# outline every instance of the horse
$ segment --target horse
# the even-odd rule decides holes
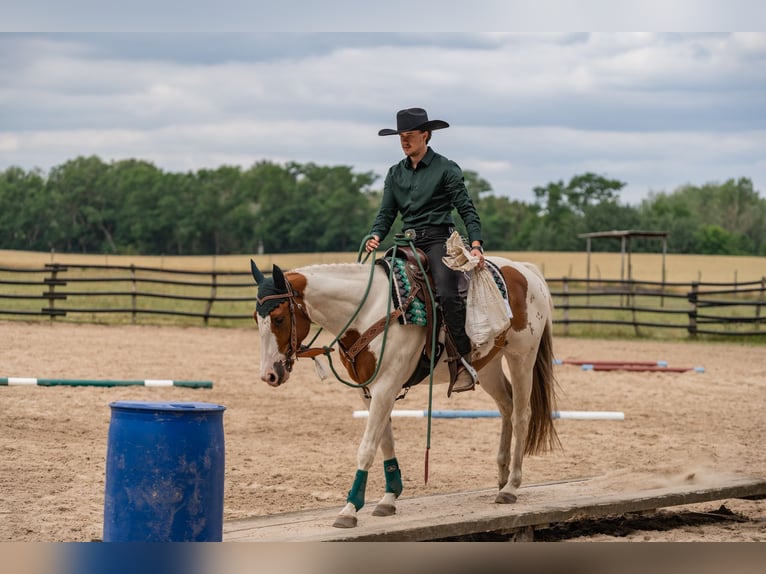
[[[553,305],[551,295],[543,275],[534,264],[490,256],[488,260],[499,268],[505,281],[512,318],[505,332],[472,352],[472,363],[479,376],[479,386],[494,399],[502,419],[497,460],[499,489],[494,502],[501,504],[515,503],[522,480],[523,455],[548,452],[560,444],[552,419],[556,396],[553,368],[552,319]],[[261,347],[260,378],[274,388],[288,382],[295,359],[304,356],[329,355],[330,349],[308,349],[302,344],[313,323],[338,336],[335,341],[346,349],[354,345],[368,329],[390,313],[388,276],[381,266],[358,263],[315,264],[284,272],[275,264],[270,277],[266,277],[251,259],[251,271],[259,290],[254,316],[260,333]],[[421,359],[427,338],[426,327],[402,324],[393,320],[388,322],[385,332],[362,345],[353,364],[341,357],[350,377],[357,383],[369,414],[357,453],[357,471],[346,501],[332,525],[339,528],[357,527],[359,510],[364,506],[367,477],[378,449],[382,451],[386,490],[373,511],[373,516],[389,516],[396,513],[396,501],[402,491],[401,471],[395,453],[391,414],[396,400]],[[445,358],[434,364],[433,383],[442,383],[450,380]],[[503,372],[504,357],[510,377]]]

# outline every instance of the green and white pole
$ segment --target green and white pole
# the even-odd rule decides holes
[[[9,377],[5,378],[0,378],[0,386],[41,386],[45,387],[56,386],[81,386],[104,387],[138,386],[153,387],[178,387],[201,388],[212,388],[213,384],[211,381],[182,381],[163,379],[125,380],[95,380],[73,379],[40,378],[18,377]]]

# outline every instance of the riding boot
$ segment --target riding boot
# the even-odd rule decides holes
[[[449,387],[447,395],[449,398],[453,392],[458,393],[473,390],[478,382],[478,374],[471,364],[470,355],[469,354],[460,358],[457,365],[458,371],[453,383]]]

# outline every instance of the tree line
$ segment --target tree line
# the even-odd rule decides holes
[[[357,173],[352,167],[260,161],[248,168],[225,166],[182,173],[164,171],[146,160],[132,159],[108,162],[94,156],[77,158],[52,168],[47,174],[38,169],[27,170],[13,166],[0,172],[0,249],[116,254],[187,255],[346,251],[356,251],[372,225],[382,194],[382,178],[371,172]],[[533,188],[535,200],[527,203],[494,193],[489,183],[473,171],[465,170],[466,183],[481,216],[487,249],[506,251],[581,251],[586,243],[577,234],[618,229],[669,231],[668,252],[675,253],[766,255],[766,203],[748,178],[730,179],[725,182],[682,186],[671,192],[653,192],[636,206],[620,202],[620,192],[627,183],[592,173],[576,175],[569,180],[552,182]],[[656,241],[640,240],[632,242],[633,251],[658,251]],[[593,250],[619,250],[619,242],[593,242]]]

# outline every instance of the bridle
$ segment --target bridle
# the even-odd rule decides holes
[[[303,302],[296,302],[296,299],[300,298],[301,294],[293,289],[286,276],[285,281],[287,292],[269,295],[260,298],[256,298],[257,305],[262,305],[265,301],[280,299],[286,299],[289,305],[290,325],[290,335],[289,346],[284,359],[279,362],[288,373],[291,372],[297,358],[308,357],[314,357],[327,351],[321,348],[312,348],[304,347],[298,339],[296,315],[296,308],[311,325],[312,321]],[[254,317],[257,322],[257,308],[254,313]]]

